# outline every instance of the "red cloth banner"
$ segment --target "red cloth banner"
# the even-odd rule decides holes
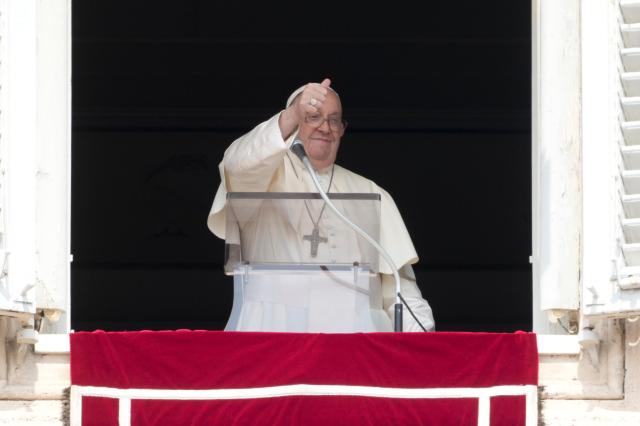
[[[508,393],[520,386],[537,385],[538,361],[536,338],[533,333],[407,333],[317,334],[192,331],[181,330],[154,332],[80,332],[71,334],[72,417],[81,411],[82,425],[117,425],[120,409],[131,410],[124,418],[133,425],[172,425],[195,424],[238,425],[477,425],[484,412],[488,411],[491,425],[525,426],[525,397],[523,393],[515,395]],[[99,392],[116,392],[131,391],[125,396],[131,401],[123,406],[119,399]],[[476,392],[489,392],[485,405],[479,400]],[[84,395],[74,402],[74,391]],[[505,395],[499,389],[509,389]]]

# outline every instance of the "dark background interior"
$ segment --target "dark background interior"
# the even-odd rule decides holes
[[[98,0],[73,2],[73,22],[72,327],[76,330],[121,330],[193,328],[223,329],[232,303],[232,281],[222,275],[224,245],[207,230],[205,221],[219,181],[217,166],[228,143],[280,110],[291,91],[303,83],[330,77],[341,96],[349,125],[337,162],[377,182],[395,197],[421,259],[415,268],[421,289],[433,308],[438,330],[510,331],[531,328],[531,268],[528,260],[531,245],[530,4],[508,0],[423,3],[403,0],[381,5],[326,1],[321,3],[277,2],[246,3],[197,0],[166,1]]]

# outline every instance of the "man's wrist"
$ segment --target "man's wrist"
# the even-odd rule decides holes
[[[296,115],[294,110],[290,107],[281,112],[279,117],[278,122],[282,136],[284,140],[288,139],[295,130],[298,124]]]

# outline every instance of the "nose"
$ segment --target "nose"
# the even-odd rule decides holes
[[[324,120],[323,120],[321,124],[318,128],[318,130],[320,130],[325,133],[330,133],[331,129],[329,125],[329,121],[326,119]]]

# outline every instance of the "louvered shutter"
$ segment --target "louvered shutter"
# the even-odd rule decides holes
[[[640,0],[616,2],[583,2],[582,44],[583,64],[583,159],[584,204],[583,311],[586,315],[621,317],[640,314]]]

